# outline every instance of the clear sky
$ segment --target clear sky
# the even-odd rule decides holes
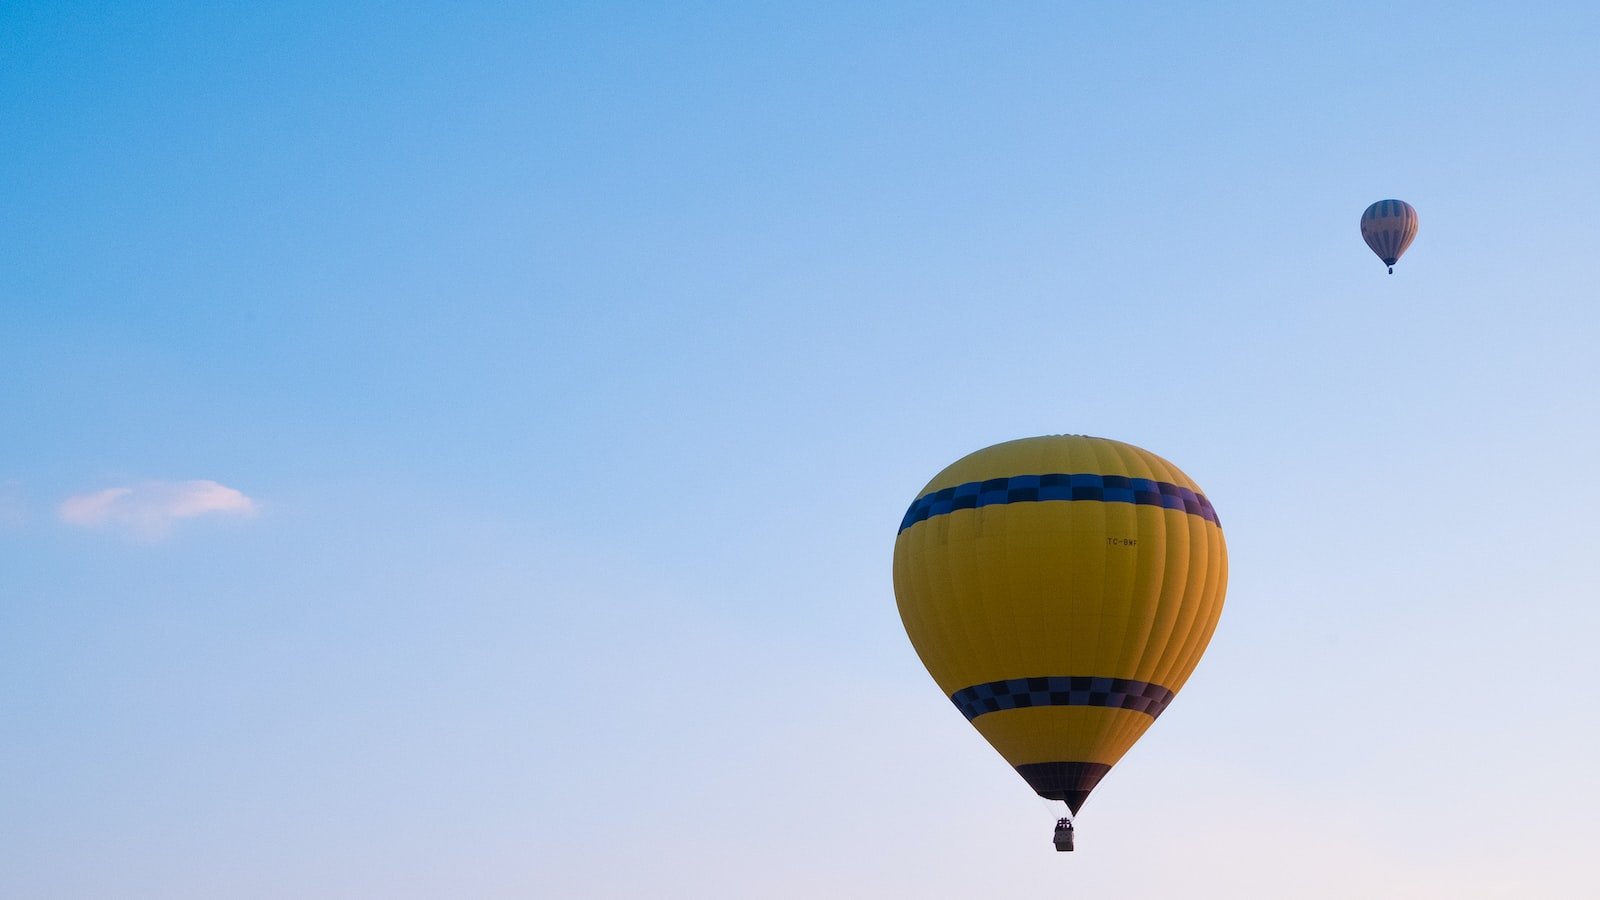
[[[1600,710],[1591,690],[1600,585],[1596,548],[1600,247],[1600,8],[1593,4],[913,4],[18,4],[0,8],[0,897],[32,898],[397,897],[1592,897]],[[1220,629],[1194,679],[1085,807],[1075,855],[1050,850],[1051,811],[979,738],[922,671],[895,614],[889,563],[899,517],[927,479],[958,456],[1000,440],[1058,431],[1116,436],[1170,458],[1203,485],[1226,525],[1234,576]],[[1417,206],[1421,234],[1391,278],[1358,238],[1359,213],[1388,196]]]

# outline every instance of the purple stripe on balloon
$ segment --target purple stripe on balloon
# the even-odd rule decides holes
[[[1221,526],[1215,510],[1204,495],[1182,486],[1143,478],[1112,475],[1055,473],[1043,475],[1021,475],[953,486],[924,495],[911,504],[898,530],[903,531],[924,520],[963,509],[1022,502],[1071,501],[1122,502],[1181,510]]]
[[[1004,710],[1045,706],[1088,706],[1129,709],[1157,718],[1171,702],[1175,693],[1162,685],[1135,680],[1095,676],[1037,676],[990,682],[965,688],[951,695],[951,700],[969,721],[987,713]]]

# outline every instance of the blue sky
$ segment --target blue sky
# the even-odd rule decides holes
[[[1597,435],[1600,131],[1594,116],[1600,14],[1591,4],[1141,5],[1135,7],[719,4],[217,6],[14,3],[0,18],[0,685],[0,895],[23,897],[1005,896],[1039,888],[1129,896],[1582,896],[1600,714],[1588,696],[1600,571],[1591,536]],[[1218,636],[1186,691],[1084,807],[1079,854],[1062,859],[1047,846],[1051,813],[937,694],[898,625],[888,571],[895,527],[920,486],[950,460],[998,440],[1056,431],[1116,436],[1171,458],[1206,488],[1227,527],[1234,575]],[[1392,278],[1359,240],[1357,218],[1368,202],[1393,195],[1417,206],[1422,232]]]

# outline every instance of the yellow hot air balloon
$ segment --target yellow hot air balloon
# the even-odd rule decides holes
[[[1039,795],[1066,803],[1075,815],[1097,783],[1159,716],[1186,682],[1208,644],[1221,612],[1227,581],[1227,552],[1216,512],[1196,484],[1171,463],[1138,447],[1105,438],[1063,434],[1005,442],[970,454],[941,471],[918,495],[901,523],[894,554],[894,586],[901,617],[914,648],[941,690]],[[1072,849],[1071,817],[1058,821],[1057,849]]]

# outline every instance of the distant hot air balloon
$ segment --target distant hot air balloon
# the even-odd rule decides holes
[[[894,551],[894,585],[901,618],[918,655],[944,694],[1039,795],[1064,802],[1075,815],[1101,779],[1167,707],[1197,665],[1220,617],[1227,580],[1226,548],[1216,512],[1194,482],[1169,462],[1135,446],[1103,438],[1064,434],[1011,441],[972,453],[943,470],[920,492],[902,520]],[[1056,849],[1071,850],[1071,818],[1057,822]]]
[[[1362,215],[1360,225],[1362,236],[1369,247],[1388,267],[1389,274],[1393,274],[1393,267],[1415,238],[1418,230],[1418,218],[1416,210],[1406,202],[1394,199],[1386,199],[1371,204]]]

